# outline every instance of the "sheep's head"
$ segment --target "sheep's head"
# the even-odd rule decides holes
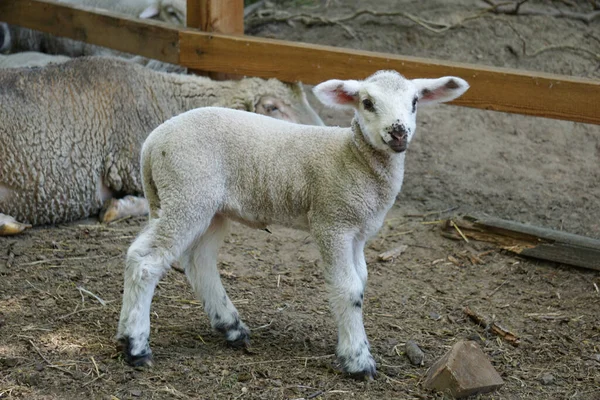
[[[240,81],[238,90],[245,98],[243,104],[235,108],[252,112],[295,123],[310,125],[324,125],[322,121],[318,115],[310,105],[306,97],[303,87],[301,83],[287,83],[274,79],[265,80],[258,78],[247,78]]]
[[[408,80],[395,71],[379,71],[362,81],[352,80],[329,80],[318,85],[313,89],[316,96],[326,105],[341,108],[351,108],[355,110],[355,116],[363,133],[372,146],[380,150],[393,153],[399,153],[405,151],[415,132],[417,107],[432,104],[450,101],[462,95],[469,87],[468,83],[461,78],[453,77],[445,77],[437,79],[420,79]]]

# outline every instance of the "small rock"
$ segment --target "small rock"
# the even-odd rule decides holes
[[[130,394],[135,397],[140,397],[142,395],[142,391],[140,390],[132,390],[131,389]]]
[[[544,385],[550,385],[554,383],[555,379],[555,378],[552,374],[548,373],[546,373],[540,377],[539,381]]]
[[[397,257],[404,253],[408,247],[407,245],[401,245],[396,248],[389,250],[378,255],[378,260],[381,261],[387,261]]]
[[[417,344],[414,340],[410,340],[405,343],[405,350],[406,354],[410,361],[413,365],[422,366],[424,361],[424,354]]]
[[[486,341],[485,340],[483,337],[476,333],[473,333],[469,335],[465,338],[468,340],[477,342],[478,344],[482,344]]]
[[[282,384],[281,380],[277,379],[271,381],[272,384],[277,387],[281,387],[282,385]]]
[[[437,321],[441,319],[441,318],[440,314],[437,313],[433,311],[429,313],[429,316],[432,320]]]
[[[48,297],[37,303],[37,306],[40,307],[52,308],[53,307],[56,305],[56,301],[53,298],[49,297]]]
[[[462,398],[480,393],[485,393],[493,391],[501,387],[504,383],[500,376],[491,364],[487,357],[475,342],[471,341],[460,341],[455,344],[448,353],[447,353],[430,367],[423,385],[429,389],[434,389],[442,392],[449,393],[456,398]]]
[[[252,375],[251,374],[246,372],[243,372],[238,375],[238,381],[241,382],[246,382],[252,379]]]

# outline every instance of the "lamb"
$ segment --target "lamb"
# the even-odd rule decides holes
[[[205,77],[157,72],[120,59],[99,57],[82,57],[60,64],[31,69],[25,68],[0,70],[0,147],[3,151],[0,167],[0,234],[18,234],[30,225],[53,224],[75,220],[98,214],[106,200],[109,204],[105,220],[120,218],[128,213],[147,214],[147,202],[138,196],[142,191],[139,157],[142,144],[150,132],[165,120],[190,109],[212,105],[250,111],[298,123],[323,124],[308,102],[300,84],[285,84],[274,79],[245,78],[239,81],[213,81]],[[117,201],[113,199],[124,195],[133,195]]]
[[[70,57],[58,55],[53,55],[37,52],[22,52],[8,55],[0,55],[0,69],[5,68],[32,67],[40,67],[50,64],[62,63],[71,59]]]
[[[395,71],[381,71],[363,80],[329,80],[314,87],[314,93],[325,105],[354,110],[355,115],[350,128],[303,126],[239,111],[212,107],[189,111],[167,121],[153,131],[143,145],[141,155],[143,187],[150,209],[150,221],[127,251],[122,308],[116,336],[128,362],[135,366],[152,365],[152,354],[149,345],[150,322],[149,312],[155,286],[174,261],[179,260],[196,294],[202,301],[213,328],[224,334],[226,341],[235,346],[244,346],[249,341],[249,331],[223,288],[217,269],[217,253],[231,219],[258,229],[277,224],[309,231],[318,244],[326,271],[330,305],[338,326],[337,355],[344,370],[353,376],[372,377],[376,370],[362,322],[362,304],[367,275],[367,266],[364,255],[365,242],[379,230],[402,185],[406,150],[415,132],[417,106],[449,101],[463,94],[470,87],[464,80],[456,77],[408,80]]]
[[[54,36],[49,34],[17,26],[9,26],[5,24],[0,31],[0,51],[13,53],[27,51],[38,51],[51,54],[58,54],[72,57],[96,55],[109,56],[117,56],[125,58],[159,71],[170,72],[185,72],[185,68],[179,66],[121,52],[103,47],[66,38]],[[126,15],[144,19],[155,18],[168,23],[179,26],[184,26],[186,19],[186,0],[58,0],[71,5],[79,5],[91,7],[96,7]]]

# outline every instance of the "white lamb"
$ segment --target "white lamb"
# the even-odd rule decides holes
[[[149,344],[150,322],[150,307],[155,287],[172,262],[179,260],[198,297],[202,300],[213,328],[223,333],[229,343],[238,346],[248,344],[249,332],[222,286],[217,268],[217,253],[230,221],[234,220],[256,228],[264,228],[271,224],[278,224],[310,231],[319,246],[326,271],[330,305],[338,326],[337,355],[345,371],[353,376],[372,377],[376,370],[362,321],[363,294],[367,278],[367,267],[364,255],[365,242],[379,230],[402,185],[406,149],[415,132],[416,106],[449,101],[463,94],[470,86],[458,77],[407,80],[395,71],[380,71],[363,81],[349,80],[330,80],[315,86],[314,93],[325,105],[356,110],[351,128],[304,126],[271,119],[255,114],[213,107],[189,111],[169,120],[154,130],[144,143],[141,156],[144,191],[150,206],[150,222],[128,250],[125,270],[123,303],[117,335],[129,364],[148,365],[152,362]]]

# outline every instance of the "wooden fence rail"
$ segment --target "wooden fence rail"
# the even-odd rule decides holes
[[[331,78],[348,79],[361,79],[380,69],[395,69],[410,78],[455,75],[467,80],[472,87],[465,95],[452,103],[456,105],[544,117],[600,124],[600,81],[595,80],[519,70],[458,63],[380,53],[243,36],[235,36],[201,32],[194,29],[172,27],[161,23],[127,18],[107,11],[40,0],[1,0],[0,5],[0,21],[22,26],[168,62],[199,70],[266,77],[274,77],[286,81],[298,80],[312,84]]]

